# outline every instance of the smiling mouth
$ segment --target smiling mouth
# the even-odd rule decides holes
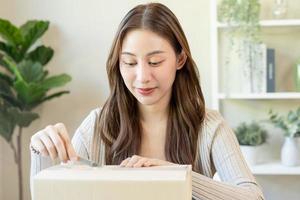
[[[150,95],[152,93],[154,93],[152,92],[156,89],[154,88],[137,88],[137,91],[142,95],[147,96],[145,95]]]

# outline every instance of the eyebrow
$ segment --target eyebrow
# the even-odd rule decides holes
[[[166,52],[159,50],[155,50],[157,51],[153,51],[149,53],[148,52],[146,56],[151,56],[151,55],[164,53]],[[128,52],[123,52],[120,54],[125,55],[137,56],[135,54]]]

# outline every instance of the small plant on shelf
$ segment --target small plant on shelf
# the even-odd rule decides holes
[[[259,122],[252,122],[249,124],[243,122],[235,129],[235,133],[237,137],[238,141],[240,145],[257,146],[262,144],[266,142],[267,136],[267,131],[262,128],[258,123]]]
[[[259,19],[260,9],[260,4],[258,0],[223,0],[218,7],[218,19],[220,22],[224,22],[228,24],[231,35],[239,35],[251,41],[258,41],[258,35],[260,31]]]
[[[258,122],[254,122],[249,123],[243,122],[235,129],[235,133],[237,137],[243,155],[248,165],[254,165],[262,163],[266,161],[264,154],[266,143],[265,145],[268,136],[267,131],[262,128],[259,124]]]
[[[287,115],[283,116],[273,112],[273,110],[269,111],[269,121],[277,127],[283,130],[284,132],[285,139],[281,149],[281,162],[283,165],[290,166],[296,166],[300,164],[300,151],[299,153],[300,148],[296,138],[300,136],[300,106],[298,109],[293,111],[289,111]]]
[[[287,115],[285,116],[279,115],[278,113],[274,113],[271,109],[269,112],[269,118],[270,122],[276,126],[284,131],[284,136],[287,137],[295,137],[300,136],[300,106],[297,110],[293,111],[289,111]]]

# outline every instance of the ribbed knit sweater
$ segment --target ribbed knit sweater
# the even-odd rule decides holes
[[[199,133],[198,145],[198,149],[196,157],[196,162],[195,171],[192,172],[192,189],[193,199],[200,200],[263,200],[264,198],[261,190],[245,161],[243,157],[237,140],[233,131],[227,124],[221,115],[217,111],[206,109],[206,114],[202,128]],[[105,165],[104,154],[104,145],[102,141],[96,141],[94,134],[95,121],[101,110],[98,108],[91,111],[78,128],[75,133],[72,139],[72,143],[78,155],[84,158],[93,160],[101,165]],[[31,152],[31,178],[40,171],[55,164],[49,157],[45,157]],[[216,171],[221,181],[214,180],[213,177]],[[101,145],[91,145],[96,142]]]

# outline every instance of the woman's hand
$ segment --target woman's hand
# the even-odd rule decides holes
[[[52,160],[56,159],[58,156],[61,161],[65,162],[68,160],[76,160],[77,156],[75,151],[72,145],[66,128],[64,124],[62,123],[58,123],[54,125],[50,125],[34,134],[31,138],[31,142],[30,145],[34,152],[41,153],[42,156],[50,156]]]
[[[177,165],[177,164],[162,160],[151,158],[142,157],[137,155],[133,155],[135,156],[129,157],[121,162],[120,166],[123,167],[134,167],[134,168],[138,167],[142,167],[159,166],[173,165]]]

